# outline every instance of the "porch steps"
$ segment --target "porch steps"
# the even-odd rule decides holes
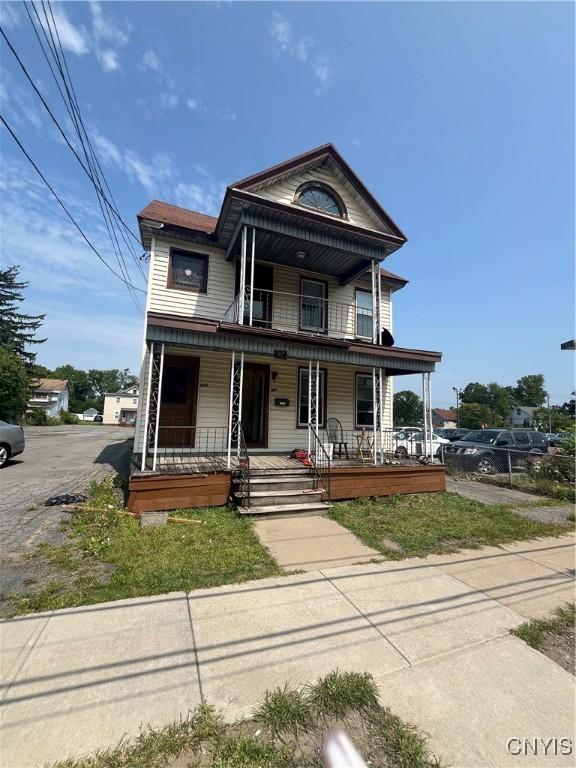
[[[257,470],[250,473],[250,498],[240,479],[236,477],[234,496],[240,513],[244,515],[264,515],[268,517],[288,517],[326,514],[330,505],[322,500],[322,491],[315,488],[315,480],[308,468],[282,470]]]

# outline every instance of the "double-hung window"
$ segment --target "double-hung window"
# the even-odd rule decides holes
[[[356,289],[356,306],[355,310],[356,316],[356,336],[364,338],[368,338],[372,339],[373,333],[373,308],[372,293],[361,289]]]
[[[309,422],[308,398],[309,398],[309,368],[299,368],[298,389],[298,427],[307,427]],[[325,406],[326,398],[326,369],[319,369],[319,376],[318,401],[318,422],[320,427],[325,427],[326,419],[326,410]]]
[[[324,282],[306,278],[301,278],[300,289],[300,329],[320,333],[324,333],[327,329],[327,284]]]
[[[355,423],[357,429],[373,428],[373,379],[372,374],[356,373],[355,404]]]

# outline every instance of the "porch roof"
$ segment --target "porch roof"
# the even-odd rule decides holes
[[[272,329],[267,329],[217,322],[206,319],[189,320],[179,316],[148,313],[147,324],[147,340],[167,343],[173,346],[200,348],[207,350],[238,351],[272,357],[280,350],[287,353],[288,359],[315,360],[366,367],[380,366],[385,368],[387,375],[401,375],[433,371],[441,358],[441,352],[394,347],[383,347],[355,340],[310,336]]]

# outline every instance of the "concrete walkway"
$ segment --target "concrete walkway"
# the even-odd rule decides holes
[[[230,586],[89,606],[2,622],[2,672],[4,683],[2,765],[6,768],[25,768],[115,744],[124,736],[135,737],[141,724],[162,725],[173,721],[203,700],[222,708],[229,719],[247,715],[266,690],[286,683],[300,685],[335,669],[371,672],[377,681],[383,703],[430,734],[432,748],[444,763],[463,768],[491,766],[572,766],[573,757],[514,756],[507,748],[509,738],[573,737],[573,676],[508,633],[513,627],[574,597],[574,536],[565,536],[464,552],[444,557],[353,565]]]
[[[281,567],[287,570],[313,571],[342,566],[383,560],[381,553],[365,545],[349,531],[338,523],[323,516],[311,516],[309,517],[256,520],[255,525],[256,532],[261,541]]]
[[[549,506],[533,506],[544,502],[544,498],[515,489],[499,487],[476,481],[462,480],[446,477],[447,490],[451,491],[470,499],[490,505],[501,504],[507,504],[524,505],[516,507],[515,512],[520,515],[539,522],[564,524],[568,521],[568,517],[573,508],[571,504],[554,504],[552,499]]]

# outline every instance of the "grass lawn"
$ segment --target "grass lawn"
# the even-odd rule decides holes
[[[40,559],[51,575],[35,584],[24,593],[5,596],[8,615],[55,609],[131,597],[207,587],[283,574],[276,563],[256,537],[251,523],[227,507],[180,510],[173,515],[202,521],[197,525],[170,524],[156,528],[140,528],[138,521],[129,516],[116,514],[120,506],[112,478],[91,487],[88,504],[97,508],[110,508],[109,512],[85,512],[72,515],[70,520],[64,523],[68,541],[59,547],[39,546],[31,557]]]
[[[375,500],[363,499],[335,503],[330,511],[329,516],[350,530],[366,544],[392,559],[455,551],[462,548],[492,545],[508,541],[546,535],[559,535],[572,527],[567,525],[553,525],[533,521],[515,514],[510,506],[489,506],[460,496],[454,493],[429,493],[393,496]]]
[[[568,604],[564,606],[557,608],[552,617],[545,619],[537,619],[527,622],[512,630],[513,634],[524,640],[527,644],[548,656],[573,674],[575,674],[575,627],[576,617],[574,604]]]
[[[379,703],[373,679],[368,674],[334,672],[299,691],[286,687],[267,693],[264,700],[255,710],[251,719],[227,725],[216,710],[206,705],[200,706],[184,720],[160,730],[146,730],[135,742],[125,742],[115,749],[84,758],[64,760],[54,764],[52,768],[182,768],[186,765],[207,768],[323,768],[320,755],[323,736],[329,728],[343,728],[351,738],[357,750],[372,768],[433,768],[440,765],[429,752],[426,739],[412,726],[405,723]]]

